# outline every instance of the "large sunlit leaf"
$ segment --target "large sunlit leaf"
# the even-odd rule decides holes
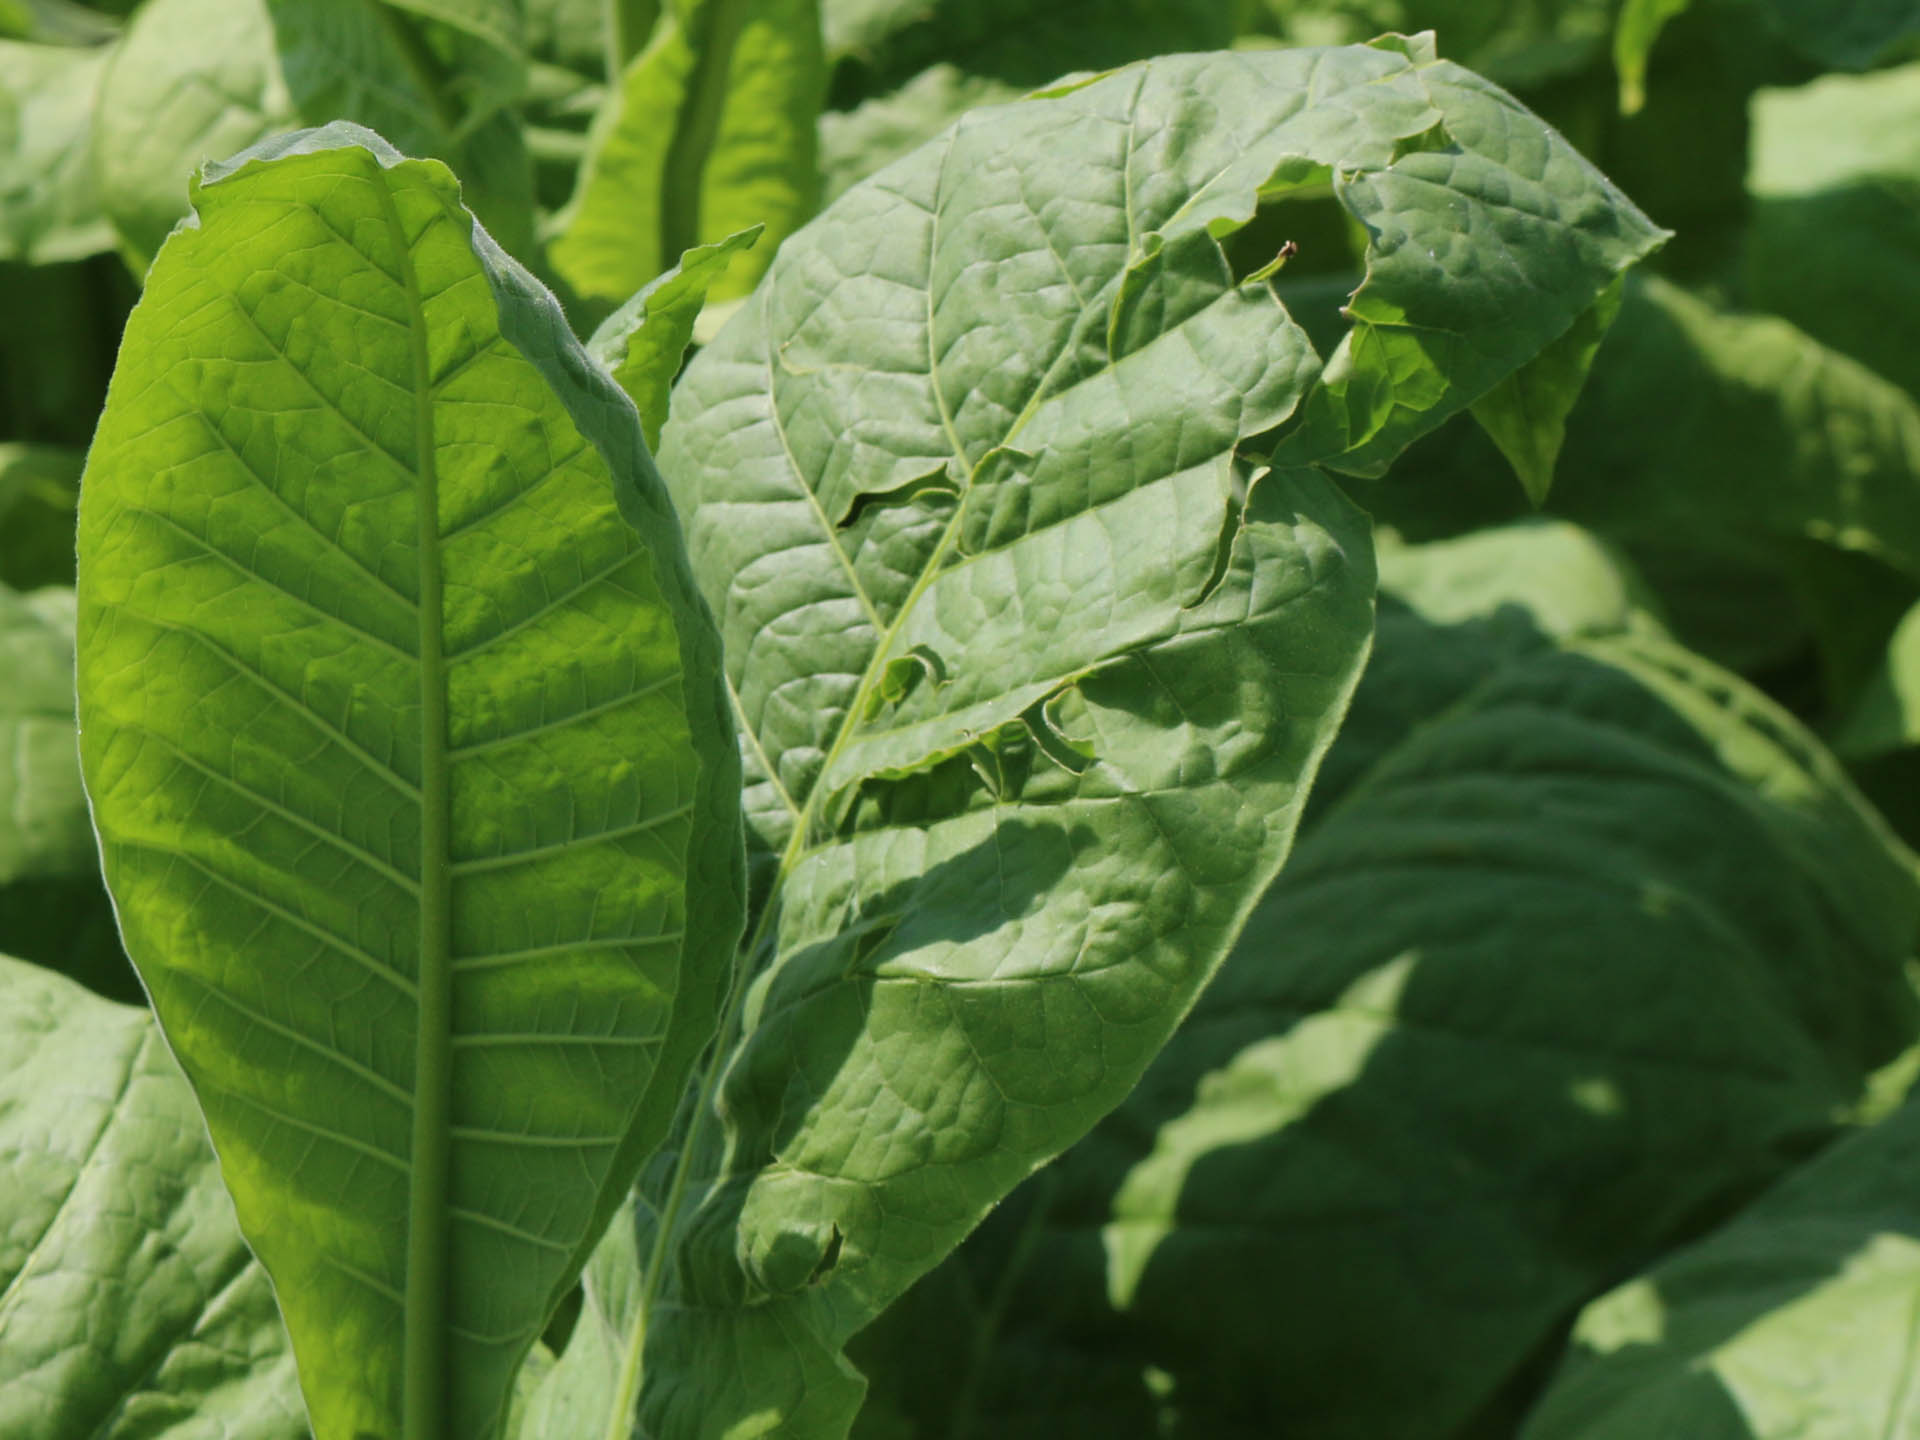
[[[838,1347],[970,1229],[1004,1192],[1124,1096],[1205,982],[1286,853],[1306,788],[1343,709],[1372,629],[1369,525],[1311,461],[1368,467],[1505,378],[1573,324],[1660,234],[1553,134],[1502,93],[1398,38],[1377,48],[1168,58],[965,119],[947,136],[856,186],[786,246],[756,297],[678,384],[661,452],[703,587],[719,615],[748,758],[756,981],[720,1094],[725,1168],[709,1182],[707,1123],[686,1148],[688,1181],[660,1200],[676,1261],[648,1318],[644,1426],[660,1440],[730,1434],[841,1435],[861,1392]],[[1216,239],[1318,177],[1374,236],[1356,329],[1327,365],[1260,276],[1234,276]],[[1276,431],[1293,469],[1259,464]]]
[[[1092,1434],[1130,1440],[1311,1435],[1320,1440],[1426,1440],[1439,1434],[1500,1434],[1501,1393],[1576,1307],[1645,1256],[1712,1223],[1815,1147],[1920,1028],[1903,972],[1920,906],[1909,863],[1815,741],[1760,695],[1663,639],[1638,604],[1639,587],[1589,536],[1556,523],[1381,554],[1381,617],[1374,656],[1326,766],[1299,846],[1213,984],[1138,1087],[1083,1143],[1039,1174],[914,1296],[855,1343],[881,1397],[922,1436]]]
[[[1920,1306],[1920,1207],[1915,1204],[1913,1177],[1920,1169],[1920,1105],[1911,1102],[1877,1126],[1848,1140],[1764,1196],[1730,1225],[1609,1293],[1581,1314],[1559,1374],[1521,1433],[1525,1440],[1634,1440],[1667,1435],[1732,1440],[1891,1440],[1920,1430],[1920,1395],[1913,1383],[1920,1347],[1913,1319]]]
[[[304,1440],[309,1433],[273,1291],[241,1237],[193,1099],[147,1010],[109,1003],[39,968],[0,956],[0,1203],[0,1431],[12,1440]]]
[[[367,130],[342,124],[266,145],[195,186],[197,220],[167,241],[132,319],[81,492],[79,678],[83,766],[127,943],[205,1113],[248,1240],[275,1277],[319,1440],[399,1435],[403,1388],[459,1437],[494,1435],[516,1369],[664,1128],[715,1012],[738,914],[737,760],[711,631],[631,405],[574,340],[552,299],[477,227],[444,166],[404,159]]]
[[[683,252],[762,224],[768,237],[714,282],[714,299],[737,298],[751,291],[779,242],[812,214],[818,200],[817,119],[825,84],[818,0],[677,0],[664,6],[648,42],[630,61],[607,111],[593,132],[576,195],[550,248],[555,268],[580,295],[611,304],[621,302],[668,269]]]

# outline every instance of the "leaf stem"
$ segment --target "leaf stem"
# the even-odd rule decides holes
[[[408,301],[417,469],[418,625],[420,701],[422,718],[421,823],[415,1055],[404,1319],[403,1440],[445,1440],[449,1383],[447,1349],[449,1298],[448,1202],[451,1154],[452,1020],[450,797],[446,668],[443,650],[443,604],[432,389],[423,304],[411,252],[389,188],[379,186]]]

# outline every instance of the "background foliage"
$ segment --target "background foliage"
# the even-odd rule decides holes
[[[637,306],[705,342],[816,208],[976,109],[1073,75],[1174,51],[1345,43],[1432,27],[1441,53],[1513,90],[1675,236],[1622,290],[1551,482],[1462,413],[1347,493],[1379,526],[1381,589],[1373,654],[1282,872],[1211,988],[1126,1100],[852,1341],[871,1388],[856,1435],[941,1440],[996,1434],[1474,1440],[1916,1436],[1920,1221],[1909,1088],[1920,1061],[1913,969],[1920,873],[1920,269],[1920,42],[1909,6],[1685,0],[1058,0],[664,0],[216,0],[0,0],[0,742],[0,951],[0,1137],[15,1185],[0,1233],[0,1431],[23,1436],[297,1436],[305,1423],[268,1285],[239,1242],[195,1113],[120,951],[72,755],[73,546],[77,485],[128,310],[200,164],[291,128],[347,117],[449,164],[492,234],[560,294],[574,329],[618,372],[635,312],[615,308],[695,246],[711,246]],[[645,1209],[619,1221],[520,1376],[519,1434],[598,1436],[618,1375]],[[1302,192],[1226,239],[1239,275],[1297,242],[1274,288],[1310,335],[1329,334],[1360,274],[1351,224],[1330,196]]]

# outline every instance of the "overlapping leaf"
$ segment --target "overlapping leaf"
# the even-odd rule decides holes
[[[457,167],[466,201],[507,249],[523,257],[532,249],[532,170],[518,121],[510,108],[526,82],[517,9],[507,0],[154,0],[136,15],[102,85],[94,153],[105,208],[130,250],[144,262],[186,211],[186,184],[195,167],[294,126],[344,118],[370,126],[408,153],[436,155]]]
[[[992,1435],[1248,1437],[1294,1432],[1337,1440],[1498,1432],[1504,1388],[1577,1305],[1642,1257],[1719,1218],[1818,1144],[1920,1026],[1903,974],[1920,903],[1910,864],[1814,740],[1757,694],[1651,631],[1632,578],[1581,532],[1551,524],[1382,554],[1382,615],[1375,656],[1326,766],[1301,845],[1194,1012],[1123,1106],[1020,1193],[916,1294],[855,1343],[888,1409],[920,1440]]]
[[[617,80],[615,97],[593,132],[575,195],[551,247],[555,267],[581,296],[617,304],[666,271],[681,253],[760,224],[769,240],[716,281],[715,299],[737,298],[751,291],[779,242],[812,214],[819,198],[816,125],[824,83],[818,0],[677,0],[663,7],[653,31]]]
[[[1660,234],[1542,124],[1416,40],[1370,48],[1170,58],[964,119],[949,135],[855,187],[786,247],[752,305],[687,370],[661,452],[703,587],[719,615],[748,758],[756,981],[718,1101],[726,1142],[720,1175],[700,1134],[685,1150],[691,1180],[661,1201],[675,1263],[648,1318],[645,1425],[654,1436],[844,1433],[860,1389],[837,1350],[1034,1166],[1069,1143],[1126,1092],[1198,992],[1286,852],[1306,789],[1343,708],[1371,629],[1368,525],[1312,463],[1366,469],[1498,384],[1571,326]],[[1270,199],[1327,180],[1373,238],[1351,333],[1326,362],[1257,275],[1236,278],[1217,243]],[[1257,464],[1275,434],[1290,469]]]
[[[133,318],[82,489],[79,674],[85,773],[128,945],[207,1118],[245,1231],[275,1279],[319,1440],[400,1433],[403,1354],[421,1400],[458,1436],[494,1435],[516,1369],[664,1127],[715,1012],[738,913],[737,761],[712,634],[631,406],[572,338],[553,301],[476,226],[443,166],[403,160],[369,131],[343,125],[270,143],[196,187],[197,221],[168,240]]]
[[[1731,1440],[1875,1440],[1912,1434],[1920,1424],[1920,1396],[1912,1382],[1920,1351],[1913,1318],[1920,1303],[1920,1208],[1914,1204],[1912,1177],[1920,1167],[1920,1106],[1911,1102],[1871,1130],[1853,1137],[1788,1179],[1726,1227],[1596,1301],[1580,1316],[1562,1369],[1521,1433],[1524,1440],[1637,1440],[1656,1433]]]
[[[15,1440],[137,1440],[164,1433],[171,1440],[302,1440],[309,1432],[272,1289],[241,1237],[193,1099],[146,1009],[111,1004],[44,970],[0,956],[0,1164],[6,1175],[6,1226],[0,1233],[0,1431]]]
[[[22,260],[37,264],[76,259],[111,247],[113,237],[97,199],[90,152],[94,99],[113,49],[105,45],[79,47],[0,40],[0,260]]]
[[[51,587],[23,595],[0,585],[0,705],[0,865],[0,934],[17,957],[55,968],[113,998],[138,1002],[143,996],[125,959],[99,873],[97,853],[79,770],[73,696],[73,592]]]

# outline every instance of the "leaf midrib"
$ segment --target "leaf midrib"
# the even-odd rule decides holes
[[[427,321],[417,269],[389,180],[391,172],[370,157],[377,169],[374,185],[394,250],[407,308],[415,450],[421,739],[420,808],[421,815],[415,1056],[403,1321],[402,1437],[406,1440],[443,1440],[450,1393],[448,1362],[449,1176],[451,1141],[451,826],[449,733],[434,415],[434,386],[426,340]]]

